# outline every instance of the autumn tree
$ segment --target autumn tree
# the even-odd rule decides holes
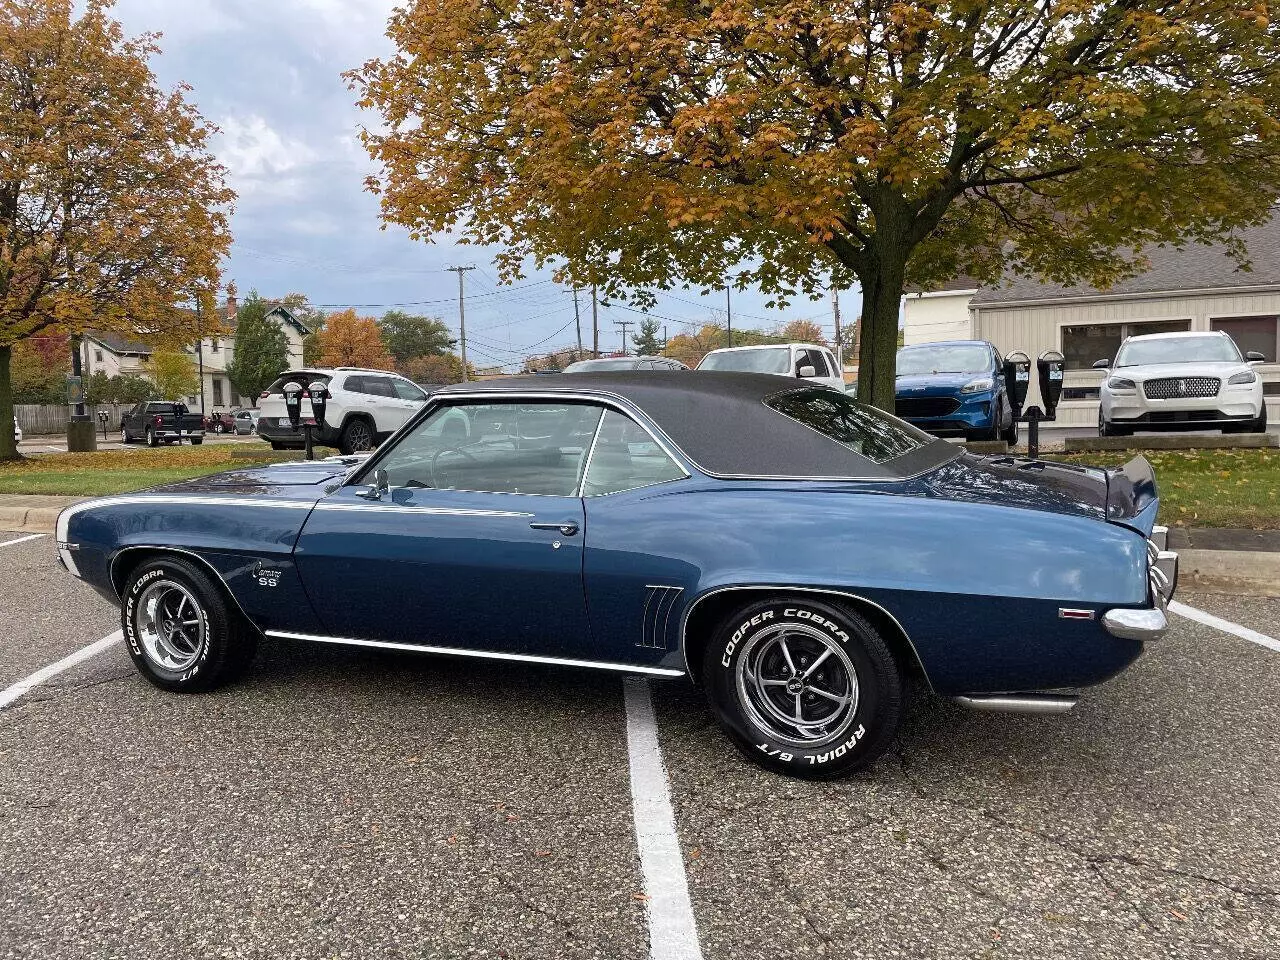
[[[160,397],[170,400],[181,400],[188,396],[194,396],[199,390],[200,386],[195,362],[186,354],[180,351],[166,350],[153,351],[149,371],[150,377],[156,385],[156,390]]]
[[[691,328],[685,332],[669,338],[662,352],[663,356],[678,360],[691,368],[695,368],[705,355],[712,350],[721,348],[727,345],[727,333],[725,327],[717,323],[707,323],[696,329]]]
[[[349,309],[329,315],[322,330],[316,336],[320,352],[320,365],[328,367],[347,366],[391,370],[395,361],[388,352],[383,342],[380,328],[375,318],[358,316],[354,309]]]
[[[638,331],[631,339],[636,349],[636,353],[641,356],[656,356],[661,350],[663,345],[658,335],[661,328],[660,321],[650,318],[645,318],[639,321]]]
[[[415,382],[424,385],[447,384],[462,382],[462,363],[460,357],[452,352],[414,357],[400,367],[400,372]],[[474,378],[474,367],[470,373]]]
[[[827,345],[828,341],[825,337],[820,326],[815,321],[798,319],[786,323],[779,332],[780,337],[789,342],[810,343],[822,345]]]
[[[234,355],[227,366],[227,375],[236,395],[253,399],[254,405],[259,396],[288,366],[289,361],[287,336],[279,324],[267,318],[271,306],[254,290],[237,308]]]
[[[54,404],[66,402],[67,390],[65,378],[69,371],[69,339],[65,336],[42,336],[20,341],[14,345],[11,360],[11,386],[14,403]]]
[[[400,310],[388,310],[379,322],[385,347],[401,367],[414,358],[432,356],[441,356],[453,350],[457,344],[445,323],[437,318],[411,314]]]
[[[14,344],[48,332],[77,333],[86,329],[113,330],[160,345],[177,346],[200,334],[180,305],[198,297],[211,323],[219,262],[229,249],[228,206],[234,197],[208,147],[213,130],[184,99],[188,89],[161,90],[148,65],[157,48],[152,34],[130,40],[108,15],[111,0],[0,0],[0,293],[0,460],[17,457],[12,430],[10,367]]]
[[[381,116],[362,136],[382,172],[372,179],[386,219],[421,237],[454,230],[470,241],[503,245],[498,267],[510,278],[525,260],[557,264],[568,282],[597,285],[605,296],[685,281],[714,290],[729,273],[784,300],[798,293],[816,297],[831,274],[842,289],[856,279],[862,291],[859,395],[889,409],[892,403],[899,301],[907,281],[927,286],[961,273],[992,284],[1009,271],[1104,285],[1142,268],[1141,245],[1231,239],[1236,228],[1264,221],[1280,191],[1280,32],[1263,4],[1230,0],[929,0],[678,0],[479,3],[474,0],[410,0],[392,15],[387,32],[400,51],[347,75],[361,103]]]

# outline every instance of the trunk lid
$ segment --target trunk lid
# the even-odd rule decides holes
[[[1154,524],[1158,502],[1153,471],[1144,457],[1136,457],[1121,468],[1108,470],[1009,456],[984,458],[965,454],[921,478],[930,495],[956,500],[1004,505],[1084,517],[1125,525],[1149,537]]]

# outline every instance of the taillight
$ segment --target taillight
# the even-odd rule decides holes
[[[156,415],[153,419],[154,424],[158,425],[162,425],[163,419],[161,415]]]
[[[264,398],[268,398],[270,396],[270,392],[268,390],[264,390],[260,395],[260,399]]]

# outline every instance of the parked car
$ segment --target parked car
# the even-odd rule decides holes
[[[1117,351],[1114,361],[1103,358],[1094,363],[1095,368],[1111,370],[1100,387],[1099,432],[1101,436],[1128,436],[1136,430],[1220,429],[1224,432],[1265,432],[1268,425],[1262,380],[1251,365],[1266,360],[1263,354],[1250,351],[1244,358],[1230,336],[1221,332],[1175,332],[1128,337]]]
[[[191,413],[184,403],[169,401],[145,401],[137,404],[121,417],[121,441],[125,444],[144,439],[149,446],[155,447],[162,443],[180,443],[186,439],[193,445],[202,445],[204,437],[204,419],[199,413]]]
[[[824,384],[838,390],[845,390],[843,375],[832,352],[826,347],[810,344],[792,344],[721,348],[707,353],[695,369],[702,371],[710,370],[764,373],[801,378]]]
[[[14,424],[15,444],[21,442],[23,438],[23,433],[15,415],[14,420]]]
[[[259,411],[251,409],[238,410],[234,415],[235,431],[237,435],[250,435],[256,433],[259,417]]]
[[[901,348],[897,354],[895,393],[895,413],[916,426],[938,436],[962,436],[974,440],[1005,440],[1011,447],[1018,442],[1018,425],[1005,381],[1002,356],[990,342],[977,340],[956,340],[914,345]]]
[[[205,415],[205,431],[217,434],[231,433],[235,431],[236,425],[234,417],[230,412],[216,412]]]
[[[653,371],[660,370],[687,370],[688,368],[684,363],[671,358],[656,356],[634,356],[632,357],[615,357],[581,360],[567,365],[562,372],[569,373],[597,372],[631,370]]]
[[[831,777],[866,766],[891,744],[902,715],[906,676],[917,674],[932,691],[978,709],[1063,712],[1077,702],[1074,690],[1104,681],[1125,668],[1166,631],[1166,606],[1176,582],[1176,555],[1164,551],[1153,472],[1142,457],[1109,471],[1004,457],[979,458],[829,388],[758,374],[619,373],[512,378],[444,388],[372,457],[261,466],[76,505],[61,514],[55,532],[62,564],[120,607],[128,650],[141,674],[166,691],[204,691],[230,680],[251,662],[260,637],[597,669],[653,677],[689,677],[704,687],[723,730],[749,758],[772,769],[805,777]]]
[[[330,394],[325,414],[325,420],[316,433],[316,443],[340,449],[345,454],[371,450],[402,426],[426,401],[428,394],[410,380],[392,372],[351,368],[324,369],[314,368],[283,372],[261,395],[256,433],[276,449],[301,448],[306,443],[302,430],[292,428],[284,403],[283,386],[292,380],[305,387],[316,381],[326,383]]]

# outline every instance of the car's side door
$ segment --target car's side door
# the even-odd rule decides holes
[[[364,474],[321,501],[306,522],[296,546],[296,560],[310,599],[329,636],[513,655],[557,656],[590,634],[581,579],[585,519],[578,487],[602,408],[570,401],[459,400],[438,402],[424,419],[369,463]],[[378,471],[385,471],[388,488],[380,494],[369,487]]]

